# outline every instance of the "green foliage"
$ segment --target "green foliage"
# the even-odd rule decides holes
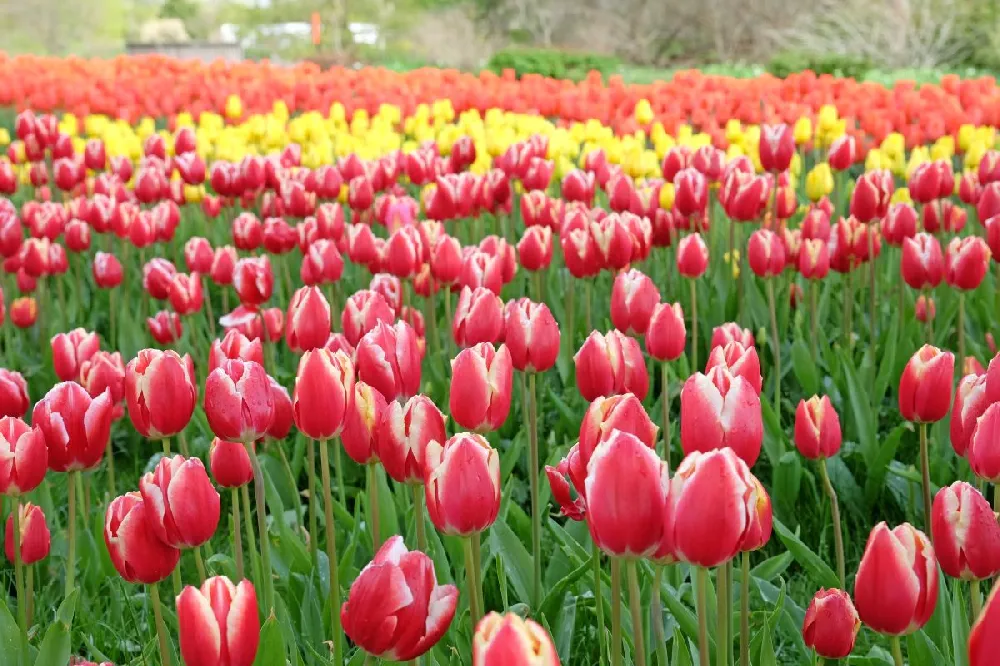
[[[785,51],[775,55],[766,65],[766,70],[773,75],[784,78],[794,73],[806,70],[811,70],[820,75],[825,74],[862,80],[872,67],[872,63],[863,57],[855,55],[827,54],[817,54],[795,51]]]
[[[615,56],[594,53],[541,49],[510,49],[498,51],[489,59],[486,69],[499,73],[505,70],[513,70],[519,79],[528,74],[536,74],[553,78],[576,80],[582,80],[592,71],[597,71],[606,76],[615,72],[620,62]]]

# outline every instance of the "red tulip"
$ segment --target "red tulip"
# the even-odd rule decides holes
[[[213,261],[209,273],[213,282],[219,286],[233,284],[235,267],[237,262],[237,254],[235,248],[227,245],[215,249]]]
[[[273,417],[266,433],[269,439],[280,441],[285,439],[290,432],[294,416],[294,410],[291,399],[286,388],[277,382],[274,378],[269,376],[269,386],[274,406]]]
[[[425,451],[431,441],[441,442],[446,440],[444,416],[428,396],[418,395],[409,399],[404,405],[394,401],[389,403],[379,422],[376,446],[376,452],[388,475],[399,483],[422,483],[424,478]]]
[[[648,377],[640,348],[635,340],[622,334],[615,329],[604,335],[594,330],[575,355],[576,379],[578,389],[585,400],[592,401],[598,397],[628,392],[634,393],[642,400],[648,391]]]
[[[694,233],[683,238],[678,245],[677,254],[677,267],[680,274],[685,277],[692,278],[700,277],[708,267],[708,248],[700,234]]]
[[[672,182],[678,172],[691,166],[693,159],[693,154],[689,147],[682,145],[677,145],[670,148],[665,154],[661,164],[661,169],[664,180],[668,182]]]
[[[225,361],[207,376],[203,406],[208,423],[214,434],[222,439],[247,443],[258,439],[266,433],[273,419],[274,403],[267,374],[262,366],[256,362],[231,359]]]
[[[957,388],[951,413],[950,426],[950,441],[957,455],[965,457],[978,420],[990,405],[987,395],[987,384],[988,378],[986,374],[968,374],[961,379]]]
[[[772,180],[767,177],[755,175],[751,172],[732,171],[724,180],[719,194],[719,198],[727,215],[733,220],[745,222],[750,222],[760,219],[763,215],[771,196]]]
[[[885,217],[894,189],[894,184],[891,172],[887,170],[867,171],[859,177],[855,184],[850,203],[850,214],[862,222],[867,223]]]
[[[219,367],[226,361],[232,359],[239,359],[245,361],[253,361],[263,366],[264,362],[262,342],[258,339],[251,340],[235,329],[229,329],[221,341],[217,339],[213,342],[209,352],[209,373]]]
[[[909,175],[907,186],[911,197],[917,203],[926,204],[940,197],[940,193],[943,173],[936,162],[924,162],[917,165]],[[951,177],[953,185],[953,176],[949,173]]]
[[[147,323],[151,336],[158,343],[165,346],[172,344],[181,338],[183,329],[179,314],[164,310],[157,313],[152,317],[147,318]]]
[[[431,273],[436,280],[445,284],[451,284],[458,279],[462,266],[462,253],[461,244],[456,238],[444,235],[438,238],[431,250],[430,261]]]
[[[89,249],[91,242],[91,228],[83,221],[76,219],[72,219],[67,226],[65,234],[66,245],[69,250],[76,253],[80,253]]]
[[[696,451],[705,452],[728,447],[732,450],[751,468],[759,456],[763,440],[763,429],[760,399],[753,386],[741,376],[733,376],[725,368],[716,367],[707,375],[696,373],[686,381],[680,395],[681,405],[681,446],[686,455]]]
[[[438,440],[430,440],[425,451],[424,479],[427,510],[432,522],[442,534],[464,536],[483,531],[493,524],[499,511],[501,495],[499,455],[481,435],[470,433],[458,433],[442,445]],[[468,479],[476,479],[476,483],[468,483]]]
[[[479,287],[474,290],[464,286],[461,292],[452,323],[452,335],[459,346],[468,347],[484,342],[494,343],[502,338],[504,325],[503,301],[489,289]]]
[[[351,345],[357,345],[365,334],[372,330],[380,322],[391,324],[395,318],[395,312],[381,293],[368,289],[363,289],[353,294],[345,302],[341,317],[344,336]]]
[[[555,501],[560,505],[561,513],[572,520],[582,521],[586,515],[585,483],[587,468],[580,451],[579,443],[573,445],[567,454],[556,467],[548,466],[545,469]],[[574,500],[571,495],[570,482],[577,495]]]
[[[768,229],[761,228],[751,234],[748,244],[747,255],[751,270],[759,277],[767,278],[780,274],[784,269],[786,264],[785,255],[785,247],[780,237]]]
[[[481,432],[497,430],[502,426],[508,415],[512,398],[512,384],[513,370],[510,352],[503,343],[497,350],[487,341],[461,351],[452,362],[450,394],[450,412],[455,421],[464,428]]]
[[[841,171],[847,170],[857,161],[858,157],[857,141],[853,135],[849,134],[843,134],[834,140],[831,144],[829,149],[828,158],[830,165],[834,170]]]
[[[592,204],[594,196],[596,184],[594,174],[575,169],[566,174],[563,178],[561,187],[563,198],[567,201],[579,201],[588,205]]]
[[[680,304],[659,303],[653,309],[645,336],[646,351],[651,357],[661,361],[670,361],[677,360],[684,353],[686,342],[686,327],[684,321],[684,314]]]
[[[369,289],[382,295],[394,312],[400,311],[402,307],[402,282],[396,277],[386,273],[378,273],[373,276],[369,285]]]
[[[269,259],[266,255],[258,258],[248,258],[240,259],[236,264],[234,269],[232,283],[242,304],[250,306],[257,306],[267,301],[271,296],[274,284],[274,278]]]
[[[285,334],[288,347],[295,352],[303,352],[323,346],[329,337],[331,330],[331,307],[318,287],[306,286],[298,289],[293,295],[288,308],[287,323]]]
[[[125,581],[133,583],[155,584],[169,577],[180,560],[180,551],[166,544],[157,537],[152,528],[152,510],[146,506],[139,492],[132,492],[112,500],[107,509],[104,530],[105,543],[114,567]]]
[[[98,287],[106,289],[116,287],[121,284],[123,277],[123,269],[121,264],[117,258],[112,254],[101,252],[97,252],[94,257],[92,271],[95,283]]]
[[[22,297],[12,300],[10,311],[10,317],[11,321],[16,327],[24,329],[33,326],[37,318],[38,313],[37,306],[35,299],[30,297]]]
[[[199,589],[188,585],[176,599],[180,651],[184,661],[189,666],[251,666],[256,658],[260,637],[260,624],[257,599],[253,584],[249,580],[244,580],[235,585],[225,576],[208,578]]]
[[[590,405],[581,423],[578,447],[582,463],[586,468],[599,444],[607,439],[616,431],[622,431],[635,436],[648,447],[653,448],[657,440],[658,427],[652,423],[641,402],[631,392],[621,395],[597,398]]]
[[[56,384],[33,409],[32,423],[41,429],[47,445],[49,466],[53,471],[60,472],[83,470],[93,468],[100,462],[110,435],[113,406],[111,392],[107,390],[96,398],[91,398],[81,386],[73,381]]]
[[[197,397],[193,362],[188,354],[182,357],[172,350],[162,351],[151,349],[144,349],[139,352],[136,358],[129,362],[125,370],[125,397],[130,419],[138,432],[147,439],[161,439],[174,436],[186,427],[193,413]]]
[[[0,495],[18,496],[30,492],[39,486],[44,479],[48,466],[48,453],[44,434],[38,426],[30,427],[19,418],[10,416],[0,417]]]
[[[171,305],[176,313],[180,315],[190,315],[200,311],[203,301],[203,296],[201,280],[198,273],[193,273],[189,275],[179,273],[174,275],[170,285],[169,298]]]
[[[971,290],[977,288],[982,282],[989,268],[991,253],[986,243],[982,238],[975,236],[969,236],[962,238],[953,238],[947,247],[945,259],[946,269],[945,278],[948,284],[954,288],[962,290]]]
[[[965,580],[981,580],[995,576],[1000,570],[1000,526],[991,506],[977,489],[965,482],[955,482],[950,486],[940,489],[934,499],[931,518],[931,528],[934,550],[942,570],[948,576]]]
[[[930,618],[935,608],[938,595],[937,561],[931,543],[924,534],[906,522],[890,531],[885,522],[880,522],[871,532],[855,578],[855,602],[861,620],[876,632],[891,635],[904,635],[920,629]]]
[[[819,239],[804,239],[799,253],[797,266],[800,273],[805,279],[818,280],[823,278],[829,273],[830,263],[829,248],[827,242]]]
[[[994,663],[999,646],[998,645],[1000,618],[997,600],[1000,584],[994,586],[983,607],[983,611],[972,625],[968,641],[968,657],[970,666],[989,666]]]
[[[712,348],[706,365],[705,374],[711,376],[712,368],[721,367],[734,376],[742,376],[759,396],[762,388],[762,377],[759,358],[756,350],[753,346],[745,347],[739,342],[728,342],[723,346],[717,346]]]
[[[808,400],[800,400],[796,411],[794,433],[795,446],[805,458],[812,460],[832,457],[839,451],[842,443],[842,435],[839,417],[828,396],[819,397],[814,395]]]
[[[19,372],[0,368],[0,417],[9,416],[19,418],[24,416],[28,409],[30,402],[27,390],[27,383]]]
[[[326,440],[337,436],[344,426],[345,416],[353,398],[355,377],[355,369],[349,357],[342,352],[331,352],[323,347],[305,352],[300,360],[293,392],[293,413],[296,426],[308,437],[319,440]]]
[[[558,357],[560,346],[560,333],[558,325],[547,305],[543,303],[534,303],[525,297],[514,301],[509,301],[505,307],[505,343],[510,353],[514,368],[521,371],[544,372],[552,367]]]
[[[213,487],[201,460],[197,458],[186,459],[182,456],[162,457],[154,471],[146,473],[139,481],[139,488],[147,511],[146,515],[151,529],[161,541],[175,548],[193,548],[206,543],[214,534],[220,518],[220,500],[218,492]]]
[[[385,398],[377,391],[362,381],[357,381],[354,386],[354,395],[345,417],[341,439],[346,453],[359,464],[369,464],[378,461],[377,444],[379,421],[388,409]]]
[[[88,360],[99,350],[100,341],[96,333],[87,331],[81,327],[66,333],[56,334],[51,340],[54,370],[61,381],[75,380],[79,378],[81,364]]]
[[[401,278],[407,278],[415,275],[420,266],[424,251],[418,229],[413,226],[407,226],[399,229],[392,233],[387,242],[387,268],[390,273]]]
[[[805,644],[823,658],[835,660],[847,658],[853,649],[857,635],[861,625],[861,621],[848,593],[837,589],[820,589],[810,603],[806,611],[802,632]]]
[[[392,661],[405,661],[417,658],[431,649],[446,632],[454,615],[458,600],[458,590],[452,585],[438,586],[432,560],[420,551],[407,551],[401,536],[394,536],[383,545],[371,563],[365,567],[351,586],[348,599],[341,608],[341,618],[345,634],[359,647],[375,657]]]
[[[210,445],[209,459],[211,474],[217,484],[226,488],[237,488],[247,484],[253,479],[253,471],[250,458],[245,445],[241,443],[225,441],[215,437]]]
[[[42,508],[30,503],[18,504],[20,533],[19,537],[20,547],[19,560],[22,565],[31,565],[47,557],[50,551],[50,533]],[[7,519],[5,531],[5,555],[10,562],[14,562],[14,523],[12,513]]]
[[[689,166],[677,172],[671,181],[675,189],[674,210],[686,218],[694,216],[704,216],[708,202],[708,181],[704,174]]]
[[[720,450],[691,453],[685,457],[670,484],[668,509],[663,542],[660,549],[685,562],[705,567],[714,567],[729,561],[742,550],[748,536],[758,537],[760,530],[755,524],[760,486],[745,463],[728,447]]]
[[[985,410],[975,423],[965,455],[968,460],[973,471],[978,477],[992,481],[1000,482],[1000,448],[997,437],[1000,432],[1000,403],[992,403]]]
[[[188,270],[192,272],[205,273],[211,273],[213,264],[215,260],[215,255],[210,243],[208,240],[202,237],[192,237],[184,244],[184,252],[185,260]]]
[[[529,619],[524,619],[512,612],[502,615],[495,612],[491,612],[477,622],[473,640],[473,666],[560,666],[560,661],[550,635],[540,625]]]
[[[899,387],[899,406],[901,415],[905,420],[921,423],[935,422],[944,418],[947,413],[951,400],[954,369],[954,355],[950,352],[944,352],[930,345],[924,345],[911,357],[902,374]]]
[[[551,262],[553,249],[552,230],[543,226],[528,226],[517,246],[517,254],[522,266],[528,271],[538,271],[547,268]]]
[[[910,203],[899,203],[891,204],[882,225],[882,234],[890,245],[901,246],[907,238],[913,238],[917,232],[917,212]]]
[[[904,240],[902,247],[901,272],[903,279],[911,288],[918,289],[932,288],[937,286],[944,277],[945,267],[940,245],[935,237],[925,233],[918,233],[913,238]]]
[[[356,361],[358,378],[364,381],[383,394],[387,401],[414,395],[419,391],[421,372],[421,354],[418,347],[416,334],[412,327],[404,322],[396,322],[393,326],[381,321],[361,339],[357,348]]]
[[[651,279],[636,269],[632,269],[618,274],[615,279],[611,295],[611,316],[614,326],[623,333],[646,334],[654,307],[659,303],[660,293]]]
[[[963,207],[955,205],[950,200],[942,199],[926,204],[922,210],[922,220],[924,231],[931,233],[942,231],[953,233],[958,233],[965,227],[967,220],[967,212]]]
[[[762,125],[760,130],[759,153],[760,161],[764,170],[776,173],[784,171],[789,168],[795,152],[795,146],[794,133],[788,125],[782,124],[780,125]]]
[[[143,267],[143,287],[153,299],[165,300],[169,297],[170,285],[177,270],[169,260],[157,257],[147,262]]]
[[[251,212],[243,212],[233,219],[231,227],[234,244],[238,250],[253,251],[257,249],[262,245],[263,239],[263,227],[261,221]]]

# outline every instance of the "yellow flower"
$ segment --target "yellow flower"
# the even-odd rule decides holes
[[[649,101],[643,98],[638,101],[635,108],[635,120],[641,125],[648,125],[654,119],[654,113]]]
[[[886,168],[890,165],[890,161],[882,152],[879,148],[872,148],[868,153],[865,160],[865,167],[866,171],[876,170]]]
[[[911,153],[905,169],[905,173],[908,180],[911,177],[914,170],[921,164],[929,162],[931,158],[929,150],[924,146],[916,146]]]
[[[793,131],[795,143],[800,146],[807,143],[811,140],[813,131],[811,118],[804,116],[796,121]]]
[[[965,152],[964,163],[964,168],[970,170],[978,168],[979,164],[987,150],[987,145],[977,141],[970,144]]]
[[[236,95],[230,95],[226,101],[224,110],[226,118],[232,121],[238,120],[242,116],[243,110],[243,105],[241,99]]]
[[[834,180],[831,168],[827,162],[820,162],[811,169],[806,176],[805,187],[807,195],[811,201],[817,201],[831,193],[834,187]]]
[[[955,144],[954,137],[949,134],[938,138],[931,148],[930,154],[931,160],[951,160],[955,153]]]
[[[891,198],[891,203],[912,203],[912,201],[908,188],[904,187],[895,190]]]
[[[184,197],[185,201],[189,203],[200,203],[204,197],[205,191],[203,186],[193,185],[185,185],[183,189]]]
[[[6,146],[10,144],[11,140],[9,131],[5,128],[0,128],[0,146]]]

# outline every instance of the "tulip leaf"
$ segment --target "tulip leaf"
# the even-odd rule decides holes
[[[779,458],[779,463],[773,471],[773,492],[777,503],[787,515],[793,515],[801,486],[802,472],[801,456],[795,451],[787,451]]]
[[[797,338],[791,347],[792,369],[806,396],[816,395],[819,391],[820,381],[815,361],[812,356],[807,345],[803,339]]]
[[[490,529],[491,548],[493,552],[502,554],[506,570],[518,599],[524,601],[529,600],[531,581],[533,576],[531,558],[526,548],[506,523],[496,521]]]
[[[697,641],[698,633],[698,619],[692,608],[681,601],[679,590],[674,589],[665,580],[661,585],[662,599],[665,607],[676,620],[681,631],[687,636]],[[714,636],[709,636],[710,645],[714,647]]]
[[[672,655],[670,661],[674,666],[693,666],[692,657],[688,642],[685,636],[678,627],[674,632]]]
[[[806,545],[779,520],[775,518],[773,523],[774,532],[799,564],[803,566],[812,576],[815,583],[821,587],[830,588],[838,588],[840,584],[837,576],[829,565]]]
[[[772,642],[771,631],[769,627],[765,627],[762,631],[761,645],[758,659],[756,663],[758,666],[776,666],[776,659]]]
[[[786,570],[793,560],[793,556],[790,552],[786,551],[779,555],[773,556],[755,566],[751,571],[752,576],[765,580],[770,581],[782,574]]]
[[[875,422],[868,392],[864,390],[859,380],[853,363],[846,353],[841,352],[840,359],[846,386],[846,391],[852,414],[854,431],[861,446],[861,454],[866,464],[869,468],[873,465],[878,453],[875,429]]]
[[[253,666],[283,666],[286,662],[286,655],[284,638],[276,617],[272,614],[266,621],[261,629],[258,652]]]
[[[865,504],[870,507],[874,505],[882,491],[889,468],[904,433],[908,431],[913,432],[913,426],[908,422],[904,422],[892,430],[888,436],[883,439],[882,444],[874,460],[867,464],[867,478],[865,482]]]
[[[577,596],[567,594],[560,610],[553,635],[553,640],[561,662],[567,664],[571,663],[573,640],[576,626],[577,606]]]
[[[969,618],[967,617],[963,591],[964,584],[957,583],[952,585],[951,616],[951,627],[952,643],[954,647],[954,666],[968,666],[968,651],[964,648],[968,643],[968,639],[970,628]]]
[[[63,601],[56,613],[56,619],[49,627],[40,645],[38,655],[35,661],[35,666],[64,666],[68,663],[71,653],[71,645],[70,628],[75,614],[79,596],[79,589],[77,588]]]
[[[911,664],[917,665],[926,664],[929,666],[934,666],[938,664],[946,664],[950,662],[933,643],[923,630],[910,634],[907,638],[908,654]]]
[[[593,565],[593,557],[595,553],[589,561],[583,563],[560,580],[549,590],[541,604],[539,611],[548,617],[555,617],[558,607],[566,593],[573,584],[587,573]]]
[[[16,666],[19,662],[18,653],[19,655],[20,636],[18,627],[11,613],[3,599],[0,599],[0,666]]]

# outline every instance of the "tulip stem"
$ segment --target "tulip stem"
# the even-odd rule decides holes
[[[232,507],[233,533],[237,579],[240,580],[244,579],[244,568],[243,549],[240,520],[240,510],[239,489],[235,487],[231,489]]]
[[[169,641],[162,614],[160,597],[157,584],[153,584],[148,586],[150,593],[150,600],[153,610],[155,623],[158,639],[162,666],[171,666],[171,661]]]
[[[109,436],[106,448],[105,456],[107,460],[108,487],[109,491],[109,499],[115,498],[117,496],[116,487],[116,480],[113,447],[112,438]]]
[[[26,571],[26,598],[25,602],[27,623],[26,626],[30,627],[32,622],[34,603],[34,578],[33,573],[34,569],[33,565],[28,565],[25,567]]]
[[[169,437],[166,437],[161,440],[162,449],[164,457],[167,457],[171,455],[171,445]]]
[[[323,486],[327,553],[329,564],[330,606],[331,610],[334,654],[333,664],[343,664],[342,642],[340,622],[340,600],[339,571],[336,542],[335,526],[333,520],[333,501],[331,489],[328,440],[320,440],[320,465]]]
[[[750,569],[750,552],[744,551],[741,555],[741,591],[740,646],[740,660],[741,666],[750,666],[749,651],[750,638],[749,633],[749,591]]]
[[[611,662],[612,666],[621,666],[623,659],[623,650],[621,620],[621,561],[617,558],[611,558],[611,590],[612,596],[611,607],[612,615],[611,619],[612,629]]]
[[[566,295],[565,308],[567,323],[567,332],[566,341],[570,359],[572,359],[574,352],[575,324],[575,290],[572,281],[572,276],[567,271],[565,289]]]
[[[870,224],[867,229],[868,251],[870,265],[869,276],[870,289],[869,298],[870,322],[871,344],[873,348],[877,342],[877,283],[876,277],[877,265],[877,259],[875,254],[874,243],[875,232]]]
[[[696,283],[694,279],[690,279],[690,293],[691,311],[692,333],[691,339],[692,343],[691,354],[692,363],[691,364],[691,373],[698,372],[698,328],[697,305],[697,296]]]
[[[959,291],[959,305],[957,323],[958,345],[958,361],[959,367],[964,372],[965,346],[965,291]]]
[[[811,332],[810,346],[811,348],[811,356],[815,362],[817,356],[818,313],[817,299],[818,301],[818,280],[810,280],[810,310]]]
[[[207,578],[207,570],[201,550],[201,546],[196,546],[193,550],[195,562],[201,583],[204,583]]]
[[[658,666],[668,666],[669,660],[666,648],[666,639],[663,621],[662,604],[662,590],[663,566],[654,565],[654,581],[650,604],[650,610],[652,617],[652,627],[653,639],[656,647]]]
[[[539,502],[539,450],[537,426],[537,406],[536,373],[530,372],[528,379],[528,396],[527,394],[529,429],[529,472],[531,503],[533,578],[532,607],[537,610],[541,603],[542,572],[541,553],[541,518]]]
[[[585,279],[585,327],[588,332],[592,330],[592,312],[593,290],[595,280],[597,278]]]
[[[263,591],[263,582],[261,576],[259,559],[254,546],[255,542],[251,511],[251,505],[248,485],[245,484],[240,488],[242,496],[244,517],[243,523],[248,547],[251,548],[249,554],[252,566],[255,584]]]
[[[477,594],[478,606],[482,615],[486,614],[484,599],[482,577],[482,568],[481,564],[482,560],[481,551],[481,532],[477,532],[471,535],[473,554],[474,571],[476,582],[475,590]]]
[[[663,422],[663,448],[662,455],[667,465],[668,473],[670,468],[670,444],[671,440],[670,419],[670,403],[669,380],[669,361],[663,361],[661,368],[661,383]]]
[[[262,564],[262,581],[266,612],[274,611],[274,593],[266,513],[264,477],[260,462],[253,445],[249,444],[245,446],[250,458],[254,476],[254,482],[260,549]],[[335,606],[338,610],[339,619],[339,600]]]
[[[774,396],[773,405],[777,421],[780,425],[781,416],[780,393],[782,373],[781,372],[781,356],[779,332],[777,323],[775,299],[774,286],[774,277],[767,280],[769,304],[769,309],[770,319],[773,337],[774,369],[775,378],[774,385]]]
[[[346,489],[344,481],[344,476],[342,460],[342,446],[339,441],[334,444],[333,449],[334,464],[338,489],[338,495],[340,504],[346,509]]]
[[[373,552],[377,552],[381,546],[381,542],[379,502],[379,493],[376,463],[369,463],[367,467],[368,497],[368,505],[370,517],[370,527],[373,546]]]
[[[595,541],[592,547],[592,561],[594,581],[594,592],[596,604],[596,610],[598,625],[598,640],[600,652],[599,660],[599,664],[603,664],[607,654],[606,639],[606,626],[604,617],[601,554],[601,553]]]
[[[970,591],[972,612],[972,616],[970,619],[970,623],[974,623],[982,613],[982,604],[983,604],[979,582],[976,580],[970,580]]]
[[[463,538],[464,545],[466,574],[466,583],[468,590],[468,594],[471,624],[474,629],[482,615],[481,609],[479,607],[479,598],[475,588],[477,584],[478,578],[475,568],[476,567],[473,549],[472,536]]]
[[[703,567],[696,567],[697,605],[699,625],[699,660],[700,666],[710,666],[710,659],[708,639],[708,620],[707,616],[708,612],[707,599],[708,575],[708,570]]]
[[[890,640],[894,662],[895,666],[904,666],[904,662],[902,654],[899,636],[892,636]]]
[[[920,423],[920,454],[923,494],[925,529],[929,529],[930,525],[932,508],[931,499],[929,460],[927,428],[927,423]]]
[[[65,596],[68,597],[73,591],[75,587],[76,527],[76,485],[79,472],[74,470],[69,472],[67,477],[68,493],[68,508],[67,529],[68,549],[66,565],[65,590]]]
[[[439,357],[440,347],[440,342],[437,331],[436,302],[436,286],[432,277],[431,282],[428,288],[430,293],[425,301],[425,319],[428,325],[432,353],[435,358]]]
[[[727,565],[723,564],[717,568],[717,594],[716,661],[718,666],[728,666],[729,658],[727,646],[731,645],[728,637],[731,621],[731,611],[728,603],[729,583]]]
[[[844,310],[842,322],[843,330],[843,342],[845,350],[850,351],[851,345],[852,320],[853,310],[853,277],[852,266],[849,266],[845,277],[847,284],[844,294],[844,303],[843,301]]]
[[[316,499],[316,478],[315,471],[316,467],[315,454],[315,441],[309,438],[307,448],[307,486],[309,497],[309,543],[312,560],[317,562],[318,544],[317,538],[318,534],[318,509]]]
[[[23,565],[21,559],[21,546],[20,502],[18,498],[14,496],[14,503],[11,514],[13,523],[12,527],[14,544],[13,549],[17,600],[18,620],[21,641],[20,658],[25,666],[29,663],[28,649],[26,599],[24,580]]]
[[[846,578],[846,573],[842,525],[838,497],[829,477],[826,458],[819,460],[820,474],[824,489],[830,501],[831,507],[831,517],[834,529],[834,541],[838,575],[841,587],[845,590]]]
[[[646,666],[646,652],[644,638],[644,623],[636,560],[630,560],[627,564],[627,572],[630,598],[629,602],[632,620],[634,639],[634,646],[633,663],[637,666]]]
[[[417,545],[417,549],[426,553],[426,541],[424,517],[424,488],[418,484],[411,484],[415,527]]]

